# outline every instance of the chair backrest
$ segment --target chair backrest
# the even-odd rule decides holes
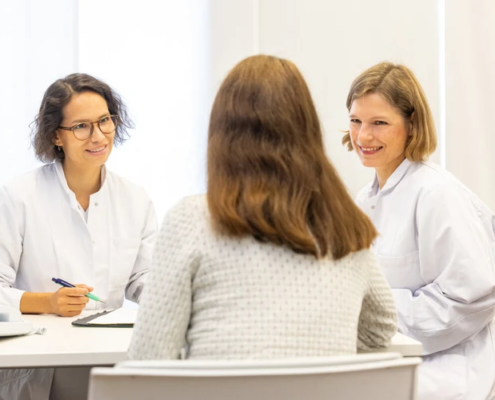
[[[115,368],[94,368],[91,373],[88,400],[234,400],[308,400],[352,400],[356,399],[377,400],[416,400],[417,366],[421,363],[421,358],[403,358],[397,353],[384,353],[347,356],[283,360],[203,361],[133,361],[118,364]]]

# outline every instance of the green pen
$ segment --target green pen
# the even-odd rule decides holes
[[[52,278],[52,281],[64,287],[74,288],[76,286],[61,279],[56,278]],[[91,293],[89,293],[85,295],[85,296],[95,301],[105,303],[105,302],[95,295]]]

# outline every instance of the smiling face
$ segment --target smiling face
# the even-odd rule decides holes
[[[350,110],[350,125],[349,129],[352,146],[365,166],[375,168],[378,175],[387,179],[403,161],[407,140],[409,136],[410,127],[398,109],[394,107],[380,94],[370,93],[354,100]]]
[[[64,166],[72,166],[78,169],[90,169],[100,167],[106,162],[112,150],[115,132],[107,134],[103,134],[100,130],[97,123],[94,123],[93,134],[88,138],[84,140],[78,140],[75,136],[73,132],[60,129],[57,130],[57,135],[54,141],[54,145],[62,147],[65,155]],[[63,120],[60,126],[68,127],[72,127],[81,123],[86,122],[99,121],[104,117],[110,115],[107,104],[104,98],[98,94],[90,91],[74,94],[69,102],[63,109]]]

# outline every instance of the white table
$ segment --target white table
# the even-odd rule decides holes
[[[92,310],[73,318],[64,318],[52,315],[24,315],[23,318],[37,326],[42,326],[47,328],[45,335],[33,335],[8,338],[0,338],[0,368],[43,367],[95,366],[111,365],[126,360],[126,354],[132,335],[132,328],[107,328],[77,327],[70,325],[73,320],[96,313]],[[399,352],[404,356],[421,356],[422,348],[421,343],[398,333],[392,340],[392,345],[383,351]]]
[[[402,354],[403,357],[417,357],[422,355],[422,344],[418,341],[404,335],[400,333],[396,333],[396,335],[392,339],[391,345],[387,348],[379,350],[372,352],[396,352]],[[0,352],[1,355],[1,349]],[[361,351],[358,352],[361,353]]]
[[[0,368],[81,366],[91,366],[112,365],[118,362],[126,360],[126,354],[132,335],[132,328],[104,328],[78,327],[72,326],[71,322],[77,319],[97,313],[98,311],[93,310],[81,313],[78,317],[66,318],[50,315],[23,315],[23,319],[37,326],[47,328],[45,335],[32,335],[7,338],[0,338]]]

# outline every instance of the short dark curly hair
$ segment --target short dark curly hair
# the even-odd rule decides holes
[[[89,91],[101,95],[106,101],[110,114],[118,116],[119,123],[117,126],[114,138],[114,143],[118,145],[124,142],[129,136],[128,129],[132,129],[134,125],[128,114],[125,106],[120,96],[104,82],[92,76],[82,73],[74,73],[56,81],[48,87],[43,97],[39,112],[32,124],[31,138],[37,159],[45,163],[50,163],[58,159],[64,159],[65,155],[63,150],[58,151],[53,141],[56,136],[56,131],[60,125],[63,119],[63,109],[69,102],[73,95]]]

